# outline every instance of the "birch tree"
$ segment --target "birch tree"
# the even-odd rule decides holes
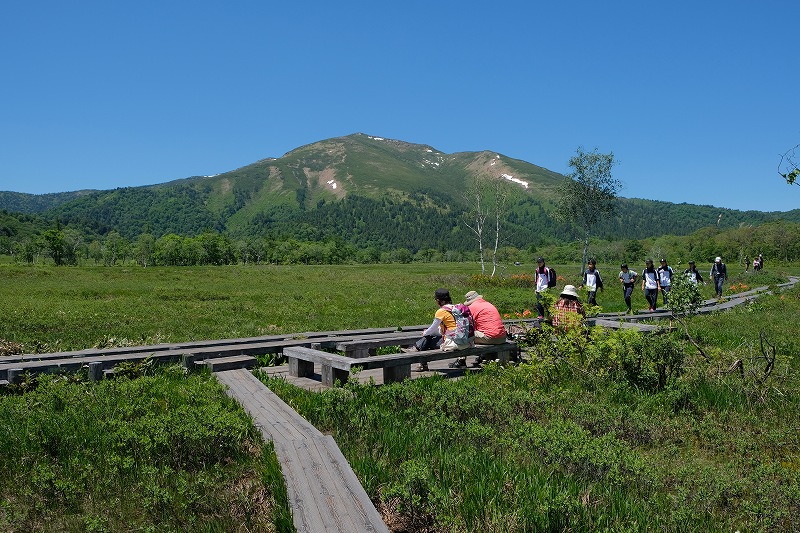
[[[584,242],[581,274],[585,270],[590,236],[593,229],[603,218],[612,212],[621,183],[612,177],[611,169],[616,164],[613,153],[605,154],[598,153],[597,148],[588,153],[580,146],[576,154],[568,161],[572,171],[569,175],[569,180],[561,187],[556,216],[563,221],[572,223],[584,231]]]
[[[466,195],[466,199],[469,206],[468,219],[464,224],[475,234],[478,245],[481,270],[482,275],[486,273],[487,246],[491,246],[492,277],[496,274],[498,266],[498,250],[502,241],[501,235],[506,214],[508,198],[508,190],[503,180],[484,175],[477,175],[470,180]]]
[[[471,179],[466,192],[466,200],[469,207],[468,216],[468,220],[464,223],[476,236],[479,252],[479,258],[481,269],[481,274],[485,274],[484,233],[485,224],[489,216],[488,203],[488,180],[482,176],[477,175]]]

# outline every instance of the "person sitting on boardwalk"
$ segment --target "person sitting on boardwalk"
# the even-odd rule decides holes
[[[646,266],[642,273],[642,289],[649,304],[649,311],[655,311],[657,307],[659,286],[658,274],[651,259],[646,259]]]
[[[638,275],[635,271],[629,269],[628,265],[626,263],[622,263],[620,268],[619,279],[623,286],[623,295],[625,303],[627,307],[626,314],[632,314],[631,300],[634,284]]]
[[[598,305],[596,301],[596,294],[598,289],[603,290],[603,281],[599,272],[596,268],[596,262],[593,258],[588,261],[588,266],[586,270],[583,274],[583,282],[580,287],[586,287],[588,292],[587,305]]]
[[[552,323],[555,328],[564,330],[578,326],[582,323],[582,320],[585,315],[585,311],[578,298],[578,294],[576,288],[572,285],[565,285],[560,295],[559,299],[554,305],[554,313],[552,317]]]
[[[722,298],[724,280],[727,280],[727,270],[726,265],[722,262],[721,257],[717,256],[710,272],[710,278],[714,281],[716,294],[717,298]]]
[[[505,343],[507,339],[507,333],[499,312],[495,306],[483,298],[483,296],[474,291],[469,291],[465,296],[464,304],[468,306],[472,314],[475,326],[475,339],[474,341],[476,345],[493,345]],[[473,366],[478,366],[482,361],[481,356],[478,356]]]
[[[684,275],[690,279],[695,285],[699,283],[705,283],[700,273],[696,267],[695,261],[691,260],[688,263],[689,267],[684,271]]]
[[[434,299],[439,307],[435,313],[433,322],[422,334],[421,339],[415,344],[416,350],[429,350],[439,347],[443,350],[447,350],[465,348],[473,344],[474,331],[472,331],[466,344],[457,343],[453,341],[453,337],[460,327],[459,322],[463,315],[461,309],[453,305],[449,290],[441,288],[435,291]],[[417,371],[428,371],[428,364],[424,362],[417,367]],[[471,313],[468,318],[470,325],[472,325]],[[463,306],[467,313],[469,313],[469,307]],[[467,365],[463,362],[462,367]]]

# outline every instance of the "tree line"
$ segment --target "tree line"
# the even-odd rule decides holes
[[[414,250],[405,247],[389,248],[370,246],[359,248],[342,239],[302,240],[291,238],[257,237],[234,238],[218,232],[208,231],[196,236],[165,235],[157,238],[147,232],[131,240],[114,231],[101,238],[88,239],[72,228],[54,227],[18,241],[10,241],[7,235],[0,234],[0,253],[11,256],[17,263],[68,265],[106,265],[137,264],[141,266],[182,266],[248,264],[355,264],[468,261],[480,262],[478,250],[462,250],[429,246]],[[722,256],[728,264],[743,263],[745,258],[761,254],[770,261],[791,262],[800,261],[800,223],[778,221],[755,226],[726,229],[710,226],[685,236],[667,235],[645,239],[592,239],[587,250],[600,263],[643,263],[646,258],[667,258],[672,265],[685,264],[690,260],[710,264],[715,256]],[[544,255],[550,264],[573,264],[581,261],[585,241],[579,238],[565,243],[532,244],[526,247],[499,246],[496,254],[498,265],[509,265],[515,262],[529,263],[535,255]]]

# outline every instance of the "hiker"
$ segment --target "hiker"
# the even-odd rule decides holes
[[[671,279],[674,272],[672,268],[667,263],[666,259],[662,258],[660,261],[660,265],[657,270],[660,288],[662,295],[664,305],[667,305],[668,293],[671,287]]]
[[[744,260],[745,266],[745,272],[749,272],[750,260],[749,255],[746,255]]]
[[[507,333],[499,312],[495,306],[484,299],[482,295],[473,290],[466,293],[464,304],[469,307],[473,318],[475,331],[474,342],[477,345],[493,345],[505,343],[507,339]],[[482,361],[482,357],[479,354],[472,366],[479,366]]]
[[[699,283],[705,283],[700,273],[696,267],[695,261],[691,260],[688,263],[689,267],[684,271],[684,275],[685,275],[696,285]]]
[[[549,287],[554,285],[551,280],[551,270],[545,264],[544,257],[538,257],[537,262],[538,266],[535,272],[535,281],[536,303],[538,314],[538,319],[543,321],[545,311],[542,302],[542,295],[547,289]]]
[[[727,280],[727,270],[726,265],[722,262],[721,257],[717,256],[710,271],[710,277],[714,282],[716,294],[717,298],[722,298],[724,280]]]
[[[467,343],[462,345],[454,340],[454,335],[459,332],[460,325],[456,315],[460,318],[464,313],[453,305],[449,290],[441,288],[435,291],[434,297],[438,307],[431,324],[423,333],[415,345],[416,350],[430,350],[438,347],[444,351],[465,348],[472,344],[472,336],[470,335]],[[421,362],[415,370],[420,371],[428,371],[428,362]],[[469,325],[472,326],[472,316],[468,315]],[[469,307],[462,306],[468,314]],[[474,334],[474,330],[468,333]],[[466,366],[465,362],[460,366]]]
[[[635,282],[638,275],[635,271],[629,269],[628,265],[626,263],[622,263],[620,268],[619,279],[622,284],[624,300],[627,307],[626,314],[631,314],[633,313],[631,305],[631,298]]]
[[[559,299],[554,305],[554,313],[552,317],[552,323],[555,328],[566,329],[580,325],[585,314],[585,310],[579,300],[576,288],[572,285],[565,285],[560,295]]]
[[[595,259],[589,259],[587,269],[583,274],[583,282],[580,286],[581,289],[585,286],[588,292],[587,303],[589,305],[598,305],[596,301],[596,295],[597,289],[603,290],[603,282],[600,274],[596,267],[596,263]]]
[[[651,259],[647,259],[645,268],[642,273],[642,287],[645,297],[649,304],[649,311],[654,312],[657,307],[657,300],[659,288],[658,274]]]

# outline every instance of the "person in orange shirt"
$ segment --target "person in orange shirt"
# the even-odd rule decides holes
[[[415,346],[416,350],[427,350],[434,349],[440,346],[446,331],[456,329],[456,322],[452,313],[447,310],[444,306],[452,304],[452,300],[448,289],[441,288],[436,290],[434,296],[438,308],[434,316],[434,320],[428,328],[422,332],[422,336]],[[428,364],[424,361],[417,366],[416,371],[428,371]]]

